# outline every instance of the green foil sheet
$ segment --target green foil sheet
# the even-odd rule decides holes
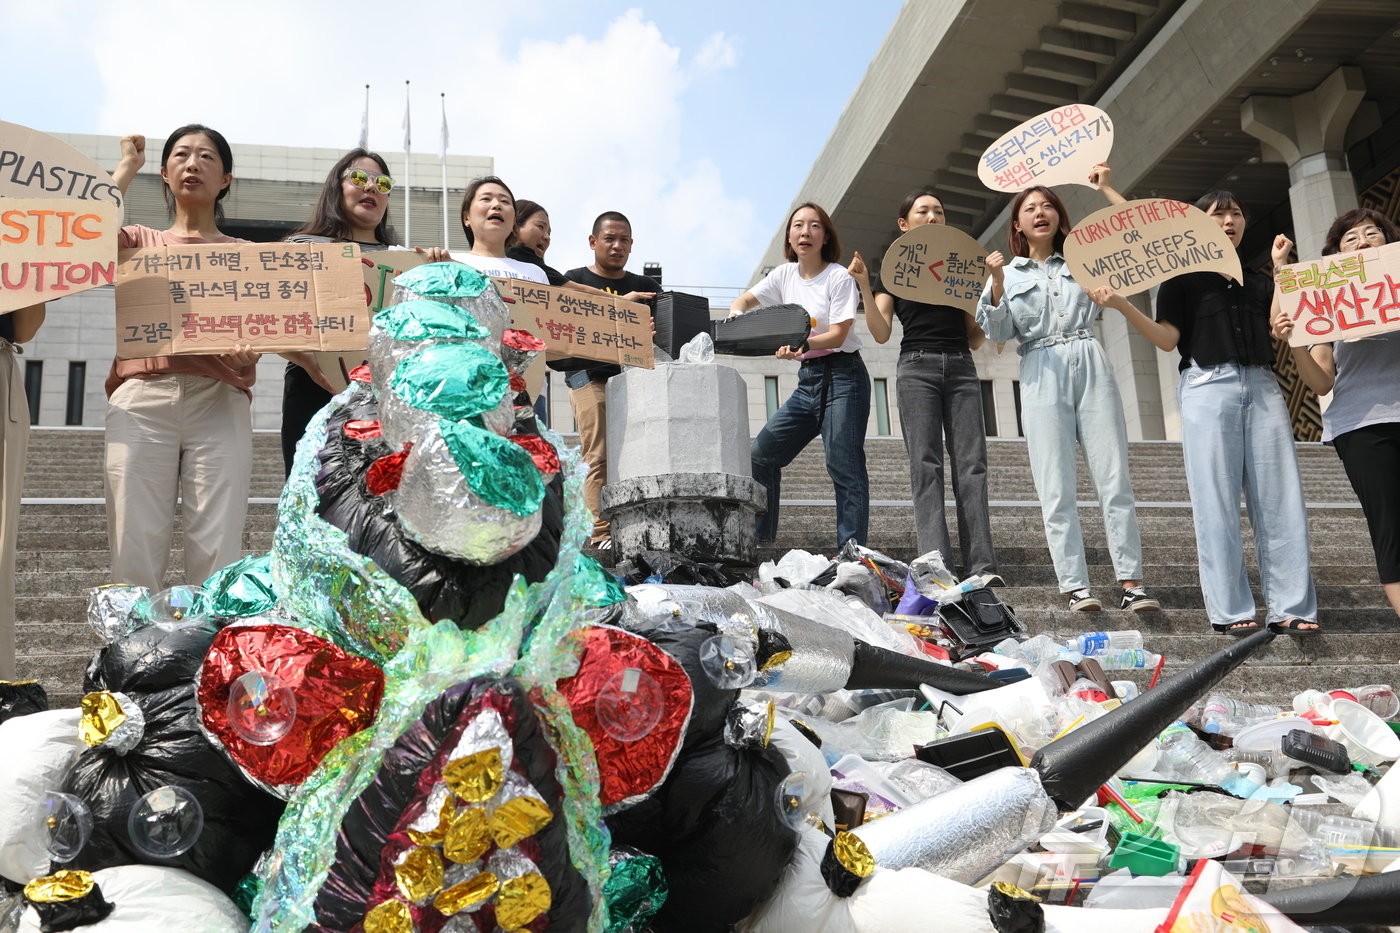
[[[603,896],[610,916],[604,933],[633,933],[646,929],[650,920],[664,905],[668,892],[668,886],[660,860],[654,856],[641,853],[621,855],[615,851],[610,859],[611,873],[603,889]]]
[[[456,262],[443,262],[422,265],[406,271],[395,278],[393,285],[426,297],[461,298],[480,296],[491,284],[490,280],[472,267]]]
[[[455,462],[475,494],[490,505],[507,510],[519,516],[530,516],[539,509],[545,494],[543,480],[528,452],[519,444],[470,424],[460,424],[444,420],[439,423],[439,430]]]
[[[243,914],[251,919],[254,903],[262,887],[260,879],[254,874],[250,874],[243,877],[237,884],[232,894],[232,899],[235,905]]]
[[[214,615],[220,617],[244,617],[261,614],[275,607],[278,601],[272,579],[270,554],[247,556],[216,572],[203,583],[209,607]]]
[[[464,309],[438,301],[421,299],[407,301],[380,311],[374,317],[373,324],[388,336],[398,340],[415,341],[434,339],[483,339],[490,336],[490,331],[479,323]]]
[[[464,421],[472,416],[496,409],[509,387],[509,375],[500,359],[481,346],[471,343],[436,344],[410,356],[399,363],[389,381],[389,389],[409,405],[454,422]]]

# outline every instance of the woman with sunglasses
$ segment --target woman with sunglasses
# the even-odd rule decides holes
[[[1323,441],[1334,446],[1366,516],[1380,581],[1390,605],[1400,617],[1400,330],[1350,342],[1322,343],[1307,347],[1290,348],[1304,382],[1320,396],[1332,394],[1331,404],[1323,411]],[[1342,213],[1332,224],[1325,238],[1322,256],[1354,252],[1400,241],[1400,227],[1377,210],[1358,208]],[[1273,335],[1286,342],[1295,323],[1274,308]]]

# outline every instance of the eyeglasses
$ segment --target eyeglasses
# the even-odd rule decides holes
[[[1361,243],[1377,237],[1383,238],[1383,233],[1379,227],[1373,225],[1363,228],[1359,231],[1350,231],[1340,239],[1340,243],[1344,245],[1349,245]]]
[[[366,188],[372,183],[375,189],[386,194],[392,191],[395,182],[390,176],[383,174],[372,175],[361,169],[349,169],[344,172],[342,177],[349,180],[355,187]]]

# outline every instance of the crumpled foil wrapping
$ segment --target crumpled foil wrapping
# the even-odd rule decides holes
[[[480,345],[466,343],[433,345],[414,353],[399,363],[389,380],[387,390],[380,395],[381,422],[386,440],[394,447],[413,440],[436,418],[460,423],[480,414],[488,429],[500,434],[507,434],[514,417],[512,403],[508,396],[509,376],[500,360]]]
[[[399,362],[434,344],[474,343],[493,353],[495,345],[489,330],[478,323],[464,309],[439,302],[418,299],[385,309],[374,316],[368,337],[368,354],[374,387],[381,397]]]
[[[659,858],[630,847],[618,846],[608,855],[611,873],[603,890],[603,896],[608,908],[608,922],[603,933],[637,933],[647,928],[647,924],[664,905],[669,887]]]
[[[81,716],[78,733],[86,745],[93,747],[101,745],[118,755],[124,756],[136,747],[144,738],[145,720],[143,711],[131,697],[121,692],[97,691],[85,695],[80,702]]]
[[[500,437],[473,426],[462,426],[441,422],[419,438],[406,459],[399,487],[386,495],[403,526],[418,543],[433,551],[479,565],[494,564],[518,551],[538,534],[542,521],[539,507],[545,491],[539,474],[526,450]],[[470,441],[471,460],[463,470],[464,452],[461,441]]]
[[[854,640],[848,633],[777,608],[750,601],[735,592],[708,587],[660,584],[642,584],[626,588],[646,614],[679,610],[682,617],[714,623],[725,632],[750,619],[756,628],[777,631],[787,640],[792,652],[788,659],[769,668],[753,685],[790,692],[821,693],[843,688],[850,675],[854,652]]]
[[[494,342],[500,342],[511,316],[508,304],[501,299],[490,279],[468,266],[458,263],[437,263],[420,266],[399,275],[394,282],[393,303],[397,304],[417,298],[427,298],[459,307],[468,313],[491,333]]]
[[[89,589],[86,611],[87,621],[99,634],[105,642],[110,643],[126,636],[147,624],[139,610],[149,600],[150,592],[146,587],[127,584],[109,584]]]
[[[499,926],[508,931],[518,930],[549,909],[552,903],[551,892],[547,881],[530,859],[513,850],[500,850],[489,859],[486,867],[501,883],[495,897],[496,918]]]
[[[1008,767],[991,772],[903,810],[849,831],[861,839],[879,867],[896,869],[915,866],[965,884],[976,883],[1051,830],[1059,812],[1042,787],[1038,773],[1031,769]]]
[[[533,361],[546,347],[543,341],[527,331],[519,329],[507,329],[502,337],[501,352],[502,359],[510,373],[515,374],[523,373]]]
[[[270,556],[265,555],[249,555],[218,571],[205,581],[208,607],[214,616],[228,618],[241,618],[260,614],[274,608],[278,600],[272,581]]]

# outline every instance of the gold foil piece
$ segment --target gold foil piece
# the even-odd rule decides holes
[[[407,904],[396,900],[389,900],[377,904],[366,913],[363,923],[364,933],[415,933],[415,927],[411,913]]]
[[[530,872],[508,880],[501,885],[496,904],[496,919],[498,924],[507,931],[513,931],[525,926],[552,907],[552,893],[546,879],[537,872]]]
[[[523,795],[514,798],[497,807],[491,815],[490,830],[496,845],[501,848],[509,848],[547,826],[554,816],[549,807],[538,798]]]
[[[441,857],[436,849],[421,847],[408,850],[394,867],[395,879],[399,890],[410,902],[421,902],[441,891],[444,878],[444,867]]]
[[[504,767],[500,750],[494,747],[449,761],[444,769],[443,780],[458,797],[470,803],[482,803],[496,794],[502,786],[504,779]]]
[[[86,695],[80,700],[81,718],[79,728],[79,737],[90,747],[95,747],[107,741],[115,730],[127,721],[127,715],[123,709],[119,700],[109,691],[98,691]]]
[[[775,725],[776,713],[776,706],[775,701],[769,700],[767,707],[767,718],[762,745],[766,748],[771,743],[771,736]]]
[[[868,877],[876,867],[874,859],[863,841],[857,836],[849,832],[841,831],[836,834],[832,843],[834,855],[843,868],[860,878]]]
[[[759,669],[761,671],[768,671],[783,664],[791,658],[793,653],[791,650],[774,652],[763,664]]]
[[[1043,900],[1041,898],[1009,882],[1001,881],[992,883],[992,887],[1005,896],[1018,900],[1028,900],[1039,903]]]
[[[449,795],[442,803],[438,812],[438,821],[432,829],[425,831],[408,828],[405,833],[413,843],[422,846],[430,846],[441,845],[444,841],[451,825],[456,808],[456,801]]]
[[[474,807],[459,812],[447,831],[443,845],[444,854],[455,863],[467,864],[476,861],[484,855],[491,843],[491,831],[490,820],[484,808]]]
[[[24,886],[23,893],[28,900],[35,903],[55,903],[76,900],[86,896],[94,889],[95,881],[88,871],[62,870],[47,876],[34,879]]]
[[[469,879],[454,885],[444,890],[434,899],[433,906],[444,915],[450,916],[459,912],[472,909],[482,904],[496,892],[500,885],[497,876],[488,871],[483,871]]]

